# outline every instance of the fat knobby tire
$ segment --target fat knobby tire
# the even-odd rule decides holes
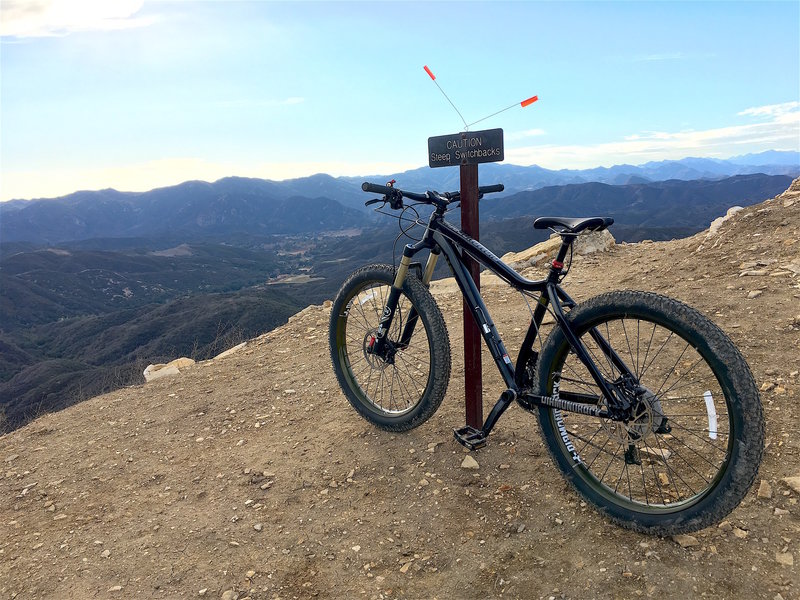
[[[539,406],[539,420],[546,444],[556,464],[564,476],[583,497],[597,507],[613,521],[627,528],[644,533],[667,535],[696,531],[720,521],[740,503],[755,480],[764,448],[765,427],[760,399],[755,381],[744,358],[725,333],[716,325],[696,310],[676,300],[652,293],[629,291],[618,291],[599,295],[575,307],[567,317],[579,336],[591,326],[609,319],[627,318],[648,320],[676,333],[695,348],[715,375],[727,399],[728,418],[732,427],[728,459],[715,483],[686,506],[674,511],[641,510],[598,488],[603,485],[591,477],[583,464],[577,464],[566,452],[554,419],[554,409]],[[552,394],[552,374],[567,351],[568,342],[558,327],[549,336],[542,349],[532,390],[544,396]]]
[[[449,337],[442,314],[427,287],[413,274],[409,271],[401,293],[411,302],[419,316],[417,327],[423,326],[428,337],[429,367],[428,379],[423,392],[412,409],[400,414],[392,414],[382,410],[368,398],[357,382],[348,362],[345,344],[345,335],[348,319],[348,305],[359,292],[376,283],[391,286],[395,277],[395,271],[392,266],[381,264],[371,264],[358,269],[345,280],[332,305],[329,332],[330,353],[336,377],[347,399],[359,414],[379,428],[390,431],[406,431],[421,425],[435,413],[445,396],[450,377],[451,361]]]

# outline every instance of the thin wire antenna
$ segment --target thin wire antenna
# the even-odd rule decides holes
[[[447,100],[457,113],[461,119],[465,126],[465,131],[467,131],[469,127],[466,122],[463,116],[457,108],[438,83],[435,76],[428,67],[426,64],[423,68],[433,81],[437,87]]]
[[[490,118],[517,106],[517,104],[521,105],[523,107],[527,106],[538,100],[538,96],[534,96],[519,103],[516,102],[509,106],[469,124],[467,127],[474,125]]]
[[[518,103],[516,103],[480,119],[468,124],[458,109],[452,101],[447,95],[438,83],[435,76],[426,64],[423,66],[424,70],[430,77],[437,87],[460,117],[465,126],[465,131],[468,131],[471,126],[486,120],[510,109],[514,107],[518,104],[524,108],[537,101],[538,101],[538,96],[536,95],[529,98]]]

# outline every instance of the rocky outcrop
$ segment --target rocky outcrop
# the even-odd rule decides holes
[[[146,383],[164,377],[177,375],[181,373],[181,369],[185,369],[195,364],[194,360],[186,357],[182,357],[165,364],[151,364],[145,369],[143,373]]]
[[[508,253],[502,257],[503,261],[514,269],[519,270],[536,265],[545,260],[554,258],[561,244],[561,237],[557,234],[552,234],[549,239],[517,253]],[[578,237],[573,245],[573,251],[580,255],[586,255],[598,252],[605,252],[611,249],[615,244],[615,240],[612,234],[607,230],[592,232]]]

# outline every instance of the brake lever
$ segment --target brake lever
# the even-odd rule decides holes
[[[376,199],[369,200],[365,202],[365,206],[368,206],[373,204],[382,202],[385,204],[386,201],[378,198],[374,198]]]

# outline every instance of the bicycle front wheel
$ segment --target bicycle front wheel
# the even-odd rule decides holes
[[[620,385],[623,380],[635,391],[632,411],[627,421],[616,421],[539,406],[539,418],[545,440],[557,466],[579,493],[617,523],[637,531],[666,535],[696,531],[719,521],[742,500],[756,477],[764,445],[764,420],[756,384],[743,357],[723,331],[693,308],[675,300],[651,293],[624,291],[600,295],[576,307],[567,317],[605,380]],[[604,406],[606,402],[586,367],[578,360],[560,329],[554,330],[543,347],[533,387],[538,393]],[[623,376],[619,364],[607,349],[606,342],[634,377]]]
[[[330,350],[335,373],[342,389],[352,406],[365,418],[380,428],[393,431],[405,431],[420,425],[432,416],[443,400],[449,382],[451,363],[449,340],[443,317],[428,289],[412,273],[407,276],[390,329],[386,334],[388,353],[384,358],[371,352],[394,277],[394,269],[387,265],[368,265],[356,271],[346,280],[333,303],[330,321]]]

